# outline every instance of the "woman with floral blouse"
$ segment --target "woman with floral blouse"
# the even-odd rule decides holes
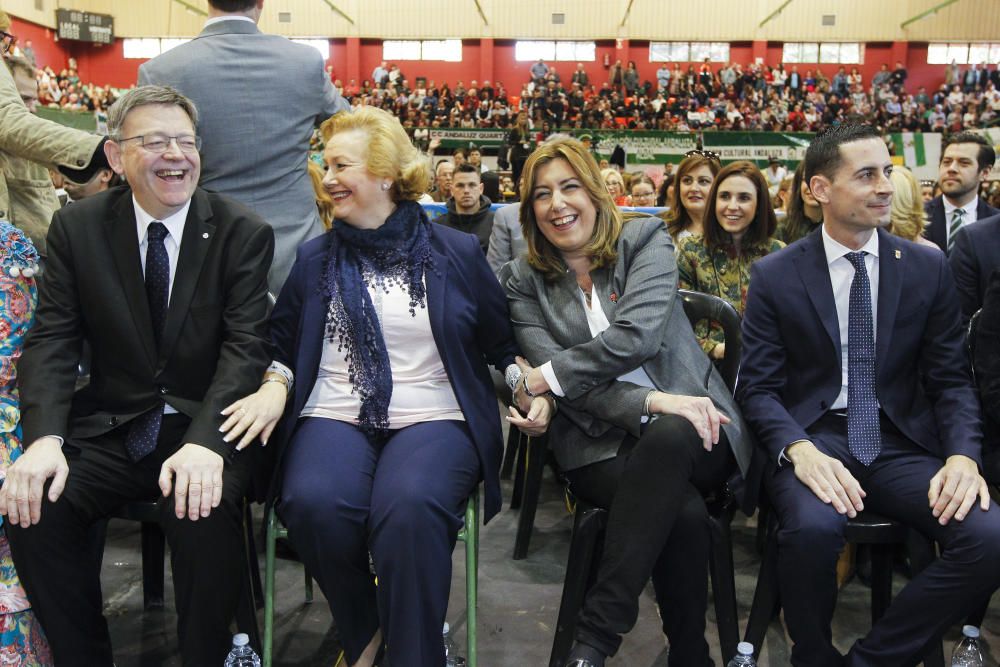
[[[751,266],[758,259],[783,248],[785,244],[774,238],[777,222],[769,197],[767,182],[758,168],[752,162],[738,161],[723,167],[716,177],[708,197],[704,220],[704,233],[681,239],[678,248],[678,287],[720,297],[729,303],[742,315],[745,306]],[[707,354],[714,359],[722,359],[725,353],[725,343],[722,328],[702,322],[696,326],[695,333]]]

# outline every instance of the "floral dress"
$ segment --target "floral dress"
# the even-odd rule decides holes
[[[773,238],[769,239],[762,245],[744,248],[742,253],[737,254],[733,246],[718,247],[710,253],[701,235],[692,235],[679,240],[677,255],[678,271],[678,287],[720,297],[734,307],[741,317],[745,308],[751,265],[760,258],[785,247],[784,243]],[[695,328],[695,334],[706,353],[711,354],[715,347],[724,342],[723,329],[714,323],[709,331],[707,322],[699,322]]]
[[[20,355],[25,336],[32,323],[37,296],[34,274],[37,269],[38,254],[25,235],[7,221],[0,221],[0,482],[5,478],[7,469],[21,454],[21,431],[18,394],[16,382],[16,362]],[[40,667],[55,664],[39,623],[30,608],[30,604],[17,576],[6,535],[0,530],[0,667]]]

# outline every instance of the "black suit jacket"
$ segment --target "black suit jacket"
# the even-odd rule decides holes
[[[183,441],[202,445],[226,457],[233,446],[222,441],[220,411],[229,403],[256,390],[270,357],[267,340],[267,274],[273,254],[273,230],[250,210],[225,197],[196,189],[185,224],[161,344],[155,345],[141,264],[131,189],[123,185],[59,210],[54,216],[48,235],[49,255],[40,287],[35,323],[26,341],[18,372],[25,443],[46,435],[84,439],[110,431],[164,401],[191,419]],[[87,341],[92,351],[90,384],[74,393],[82,342]]]
[[[925,211],[930,221],[923,235],[940,247],[942,251],[947,252],[947,222],[945,218],[945,210],[942,196],[939,195],[925,205]],[[994,208],[985,202],[984,198],[979,198],[977,206],[977,221],[1000,214],[1000,210]]]
[[[1000,269],[992,273],[986,293],[977,327],[973,360],[984,416],[984,476],[992,485],[1000,484]]]
[[[985,219],[981,219],[975,224],[963,226],[956,236],[949,262],[954,276],[963,313],[963,318],[967,321],[982,305],[989,283],[991,274],[1000,267],[1000,215],[995,215]]]
[[[876,390],[882,411],[909,440],[942,459],[957,453],[981,462],[981,427],[979,406],[972,382],[951,275],[943,254],[879,230],[879,284],[876,325]],[[743,354],[737,393],[744,417],[774,460],[785,447],[798,440],[809,439],[808,429],[829,410],[841,390],[841,352],[839,324],[822,234],[817,232],[753,264],[743,324]],[[931,285],[929,289],[912,289],[913,285]]]

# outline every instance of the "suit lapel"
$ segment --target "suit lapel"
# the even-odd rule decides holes
[[[185,222],[173,284],[158,357],[162,359],[168,358],[190,308],[191,302],[207,252],[213,241],[215,225],[211,223],[212,211],[207,199],[200,190],[196,190]]]
[[[880,369],[881,361],[887,357],[901,292],[901,277],[902,261],[905,261],[905,253],[900,249],[895,240],[889,233],[879,228],[878,233],[879,240],[879,279],[876,328],[876,375]]]
[[[130,190],[126,189],[112,208],[114,214],[108,222],[108,240],[126,299],[135,327],[151,365],[155,365],[157,356],[152,331],[152,325],[139,252],[139,243],[137,235],[135,213]]]
[[[446,308],[447,278],[449,270],[449,261],[446,255],[438,250],[432,234],[431,243],[431,254],[435,267],[424,272],[427,300],[428,315],[433,336],[443,362],[446,358],[447,346],[445,335],[444,319]]]
[[[795,265],[806,288],[807,294],[828,336],[840,364],[841,355],[840,330],[827,260],[823,245],[822,232],[818,231],[807,236],[802,248],[794,260]]]

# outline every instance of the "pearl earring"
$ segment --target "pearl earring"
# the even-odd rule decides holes
[[[383,182],[385,183],[382,183],[381,188],[383,191],[387,191],[390,187],[390,185],[391,184]]]

